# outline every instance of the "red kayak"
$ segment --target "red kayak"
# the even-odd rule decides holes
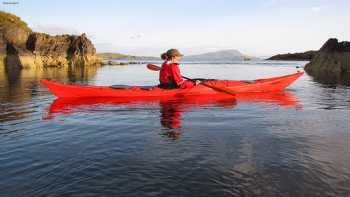
[[[156,97],[167,97],[178,98],[190,96],[231,96],[200,84],[192,88],[186,89],[163,89],[156,86],[147,87],[141,86],[92,86],[72,85],[59,83],[47,80],[41,80],[41,84],[45,85],[54,95],[60,98],[70,98],[74,97],[82,98],[103,97],[126,98],[133,98],[138,99]],[[252,81],[226,80],[212,80],[206,81],[206,84],[220,88],[225,88],[231,90],[236,93],[258,93],[282,91],[296,80],[303,75],[303,72],[298,72],[293,74],[265,79],[259,79]]]

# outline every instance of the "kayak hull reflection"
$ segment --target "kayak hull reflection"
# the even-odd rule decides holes
[[[214,106],[226,108],[233,108],[239,103],[269,103],[275,105],[300,109],[302,106],[297,100],[293,93],[289,92],[274,92],[272,93],[260,93],[242,94],[238,95],[234,98],[229,96],[224,96],[220,97],[216,96],[186,97],[178,99],[156,98],[139,99],[121,98],[84,98],[59,98],[53,101],[48,110],[48,115],[57,114],[69,114],[83,107],[84,111],[88,110],[84,106],[116,105],[130,107],[142,105],[151,106],[152,104],[157,105],[166,103],[167,105],[171,104],[175,104],[183,109],[182,111],[186,111],[187,108],[210,106]]]

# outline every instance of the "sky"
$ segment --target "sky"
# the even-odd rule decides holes
[[[0,9],[17,15],[23,19],[33,30],[53,34],[61,34],[65,33],[74,34],[86,33],[94,44],[98,52],[117,52],[135,55],[156,56],[170,48],[177,48],[185,54],[189,55],[228,49],[236,49],[247,55],[258,56],[268,56],[281,53],[306,51],[319,49],[328,38],[334,37],[340,40],[350,40],[350,13],[348,9],[350,5],[350,0],[248,0],[244,1],[228,0],[115,0],[84,1],[80,0],[64,0],[58,1],[36,0],[1,0]],[[16,4],[7,4],[3,2],[19,2]]]

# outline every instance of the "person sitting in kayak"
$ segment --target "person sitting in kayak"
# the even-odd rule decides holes
[[[158,85],[162,88],[170,89],[175,88],[182,88],[180,89],[190,88],[200,83],[200,81],[196,80],[195,82],[188,80],[184,80],[181,75],[178,62],[183,55],[176,49],[171,49],[161,55],[161,57],[164,61],[161,68],[159,77],[160,85]]]

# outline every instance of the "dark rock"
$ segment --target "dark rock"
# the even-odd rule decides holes
[[[268,60],[278,60],[295,61],[309,61],[313,59],[317,53],[317,51],[305,51],[307,52],[300,53],[296,53],[280,54],[273,56],[267,59]]]
[[[100,61],[96,54],[96,50],[91,41],[87,38],[85,34],[80,35],[82,36],[75,36],[71,37],[71,42],[69,48],[67,52],[68,58],[70,60],[71,64],[78,65],[95,64],[99,62]]]
[[[345,81],[349,81],[344,79],[349,77],[350,69],[350,42],[338,42],[338,39],[332,38],[327,41],[321,48],[317,54],[310,63],[308,63],[305,67],[306,72],[312,76],[319,81],[324,81],[325,83],[329,83],[329,81],[333,81],[335,83]]]
[[[7,59],[6,60],[7,52],[7,45],[10,44],[12,48],[25,48],[25,44],[28,37],[31,32],[31,30],[27,25],[25,22],[21,21],[22,20],[18,17],[14,15],[0,11],[0,68],[4,67],[6,65]]]
[[[6,49],[7,55],[5,59],[5,64],[8,65],[12,65],[11,68],[12,69],[19,69],[23,68],[23,66],[21,62],[19,56],[19,52],[20,54],[18,47],[17,49],[14,45],[8,44],[7,45]]]
[[[43,65],[49,66],[56,65],[62,66],[63,65],[87,65],[96,64],[100,62],[99,58],[97,57],[95,48],[89,39],[88,39],[84,33],[80,36],[70,35],[65,35],[51,36],[47,34],[41,33],[34,33],[29,36],[27,43],[27,48],[32,51],[35,55],[40,57]]]
[[[5,61],[5,65],[21,67],[47,66],[88,65],[98,64],[100,61],[96,54],[96,50],[90,40],[83,33],[81,36],[71,35],[64,35],[52,36],[47,34],[34,32],[17,16],[0,11],[0,64]]]
[[[28,68],[33,66],[34,64],[35,66],[35,56],[28,50],[27,49],[18,47],[12,44],[8,43],[6,46],[6,52],[5,61],[5,65],[10,65],[8,69],[8,70],[15,69]]]
[[[38,55],[47,56],[53,56],[53,57],[57,56],[61,56],[66,54],[69,48],[71,41],[70,36],[68,35],[56,36],[51,36],[47,34],[41,33],[34,33],[29,36],[29,37],[26,44],[27,49],[33,52]]]
[[[25,22],[24,22],[18,17],[14,15],[0,11],[0,35],[1,39],[5,44],[9,43],[17,47],[25,48],[26,40],[27,42],[28,37],[32,31],[27,25]]]
[[[335,38],[331,38],[323,45],[319,51],[321,52],[328,53],[333,53],[340,52],[338,53],[346,52],[350,52],[350,42],[345,41],[341,42],[337,42],[339,41]]]
[[[314,81],[321,83],[321,84],[325,84],[335,86],[338,84],[349,86],[350,86],[350,73],[335,74],[331,73],[320,72],[315,75],[312,75]]]

